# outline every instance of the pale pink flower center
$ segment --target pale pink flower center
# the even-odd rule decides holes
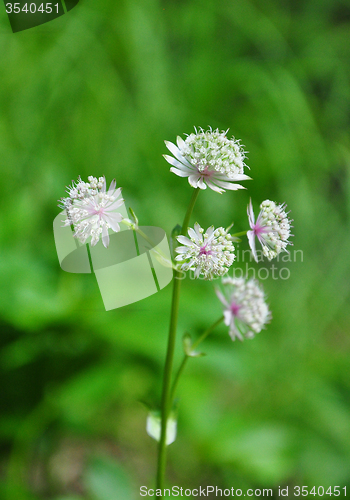
[[[253,231],[256,236],[258,236],[266,232],[266,227],[264,226],[262,226],[258,223],[256,223],[253,228]]]
[[[241,307],[240,305],[233,302],[232,302],[230,306],[230,310],[233,315],[236,316],[238,315],[240,307]]]
[[[99,216],[100,220],[105,214],[104,209],[104,207],[100,207],[96,210],[95,208],[94,213],[94,214]]]
[[[200,248],[200,255],[212,255],[212,251],[210,250],[211,249],[207,250],[207,243],[205,246],[201,247]]]
[[[204,169],[204,170],[198,171],[199,174],[204,177],[208,178],[212,177],[214,172],[213,170],[209,170],[209,166],[207,165]]]

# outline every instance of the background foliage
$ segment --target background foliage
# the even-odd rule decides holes
[[[161,155],[166,152],[163,139],[174,141],[177,134],[190,133],[194,126],[227,128],[246,145],[253,180],[246,183],[248,191],[222,194],[201,192],[194,216],[203,225],[229,225],[233,220],[238,231],[246,228],[246,205],[251,195],[256,208],[264,198],[287,202],[294,220],[294,248],[303,250],[303,261],[276,264],[290,269],[290,279],[264,280],[273,314],[272,324],[252,341],[231,343],[224,325],[203,346],[209,356],[190,362],[180,389],[179,433],[176,442],[169,447],[169,483],[189,488],[214,484],[220,487],[255,488],[301,485],[350,486],[350,401],[349,358],[350,142],[349,137],[350,95],[350,8],[346,0],[233,0],[225,3],[212,0],[82,0],[69,14],[42,26],[12,35],[4,6],[0,5],[0,122],[1,214],[0,307],[1,339],[0,494],[10,500],[106,500],[138,498],[140,485],[153,486],[157,445],[145,434],[145,411],[139,399],[158,399],[167,334],[171,286],[139,303],[105,313],[94,276],[66,274],[58,268],[51,223],[58,212],[56,201],[73,178],[105,174],[110,181],[115,176],[129,205],[135,209],[143,224],[162,226],[168,233],[182,219],[192,190],[185,180],[173,176]],[[196,336],[222,312],[211,283],[187,281],[183,283],[179,336],[186,330]],[[179,341],[176,360],[182,355]],[[237,265],[255,267],[248,261]]]

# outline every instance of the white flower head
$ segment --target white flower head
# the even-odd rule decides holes
[[[118,199],[121,194],[121,188],[116,189],[116,180],[112,181],[107,192],[105,177],[97,177],[89,176],[87,182],[82,181],[80,177],[76,183],[73,181],[71,186],[67,188],[68,197],[61,199],[60,207],[66,210],[67,214],[67,218],[64,222],[64,226],[73,225],[75,230],[73,236],[77,238],[83,243],[91,236],[91,246],[96,245],[101,235],[103,245],[107,248],[109,244],[109,236],[108,229],[110,228],[115,232],[120,231],[119,223],[123,218],[117,210],[124,202],[123,198]]]
[[[193,229],[189,227],[188,232],[189,238],[182,235],[177,237],[177,240],[183,245],[175,249],[178,254],[174,260],[183,262],[180,268],[185,271],[192,270],[196,279],[202,274],[206,280],[211,280],[216,276],[223,276],[228,270],[235,260],[234,248],[230,234],[222,227],[215,229],[214,226],[209,227],[206,232],[197,222]]]
[[[236,337],[241,341],[245,338],[253,338],[256,334],[260,332],[271,319],[271,314],[265,301],[265,296],[263,291],[256,280],[250,279],[226,277],[222,279],[223,291],[216,289],[216,293],[224,308],[224,322],[229,328],[229,334],[233,341]]]
[[[249,244],[255,260],[258,261],[255,243],[256,236],[262,246],[264,256],[270,260],[277,256],[280,252],[284,251],[289,252],[286,248],[288,244],[293,244],[287,240],[291,235],[290,229],[292,221],[288,217],[288,213],[285,212],[286,204],[277,205],[275,202],[268,200],[263,201],[260,206],[260,212],[255,223],[255,219],[251,199],[247,208],[249,222],[251,229],[247,233]]]
[[[250,177],[244,174],[244,165],[245,153],[240,142],[233,137],[229,140],[226,136],[227,131],[212,130],[210,127],[207,132],[200,128],[198,132],[190,134],[185,141],[179,136],[177,138],[177,146],[169,141],[165,141],[166,146],[174,156],[164,155],[164,157],[172,166],[170,171],[181,177],[188,177],[188,181],[191,186],[195,188],[206,189],[207,186],[216,192],[223,193],[226,189],[231,190],[244,189],[244,187],[233,182],[251,179]]]

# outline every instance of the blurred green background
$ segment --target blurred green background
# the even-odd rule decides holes
[[[246,229],[246,206],[251,195],[256,212],[261,201],[267,198],[287,203],[294,221],[294,250],[303,250],[303,261],[274,263],[290,270],[290,278],[263,280],[274,321],[252,341],[232,343],[223,324],[202,347],[208,356],[190,361],[179,389],[178,439],[169,448],[168,483],[188,488],[210,485],[226,488],[273,488],[298,485],[350,486],[350,339],[349,335],[350,253],[350,4],[344,0],[235,0],[229,1],[201,0],[82,0],[70,13],[43,26],[12,34],[4,5],[0,4],[0,126],[1,204],[0,314],[1,334],[0,497],[9,500],[110,500],[139,498],[140,485],[154,486],[156,444],[145,432],[146,411],[138,400],[158,400],[164,360],[172,286],[143,301],[106,313],[94,275],[67,274],[59,268],[51,224],[59,210],[56,203],[72,180],[90,175],[114,177],[143,224],[160,226],[169,233],[182,219],[192,191],[186,180],[173,175],[161,155],[167,152],[163,142],[193,131],[193,126],[226,128],[246,145],[252,181],[245,183],[249,190],[219,194],[209,191],[200,194],[193,219],[203,226],[235,224],[237,232]],[[186,330],[195,336],[218,318],[222,310],[209,282],[187,280],[183,283],[178,336]],[[177,342],[176,363],[181,359],[181,342]]]

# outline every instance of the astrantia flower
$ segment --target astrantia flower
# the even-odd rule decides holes
[[[83,244],[91,236],[91,246],[96,245],[101,235],[103,245],[107,248],[109,244],[109,238],[108,229],[110,228],[115,232],[120,231],[119,223],[123,218],[117,210],[124,202],[123,198],[118,199],[121,194],[121,188],[116,189],[116,180],[112,181],[107,192],[106,183],[105,177],[96,178],[90,175],[87,182],[82,181],[80,177],[77,182],[72,184],[67,190],[69,196],[61,199],[60,207],[66,210],[67,214],[67,218],[64,222],[64,226],[73,225],[75,230],[73,236],[79,239]]]
[[[181,177],[187,177],[191,186],[195,188],[206,189],[207,186],[217,192],[222,193],[227,189],[231,190],[244,189],[241,185],[232,182],[250,179],[244,172],[244,165],[245,153],[239,141],[234,139],[228,139],[225,132],[200,129],[198,133],[195,128],[196,133],[190,134],[185,141],[179,136],[177,138],[177,146],[169,141],[164,141],[167,147],[175,158],[164,154],[164,158],[173,166],[170,171]]]
[[[197,222],[193,229],[189,227],[188,232],[189,238],[185,236],[178,236],[177,239],[183,245],[175,249],[178,254],[174,260],[183,262],[181,269],[185,271],[192,270],[196,278],[203,274],[204,279],[212,280],[214,276],[221,276],[225,274],[234,261],[235,257],[234,252],[234,247],[232,243],[232,238],[223,227],[216,229],[212,226],[208,228],[206,233]]]
[[[229,334],[234,341],[236,337],[240,340],[247,338],[252,338],[263,329],[266,324],[271,320],[271,314],[265,301],[265,296],[257,281],[253,279],[247,281],[243,278],[236,278],[226,277],[222,279],[223,292],[217,288],[216,293],[224,307],[224,322],[229,328]]]
[[[278,205],[272,201],[268,200],[263,201],[260,206],[261,211],[255,223],[255,219],[251,199],[247,211],[251,230],[247,232],[248,241],[255,260],[258,261],[255,243],[255,237],[257,237],[262,246],[264,256],[270,260],[278,255],[282,251],[288,252],[285,247],[291,243],[287,240],[291,235],[290,231],[291,225],[291,221],[288,217],[285,211],[286,205],[284,204]]]

